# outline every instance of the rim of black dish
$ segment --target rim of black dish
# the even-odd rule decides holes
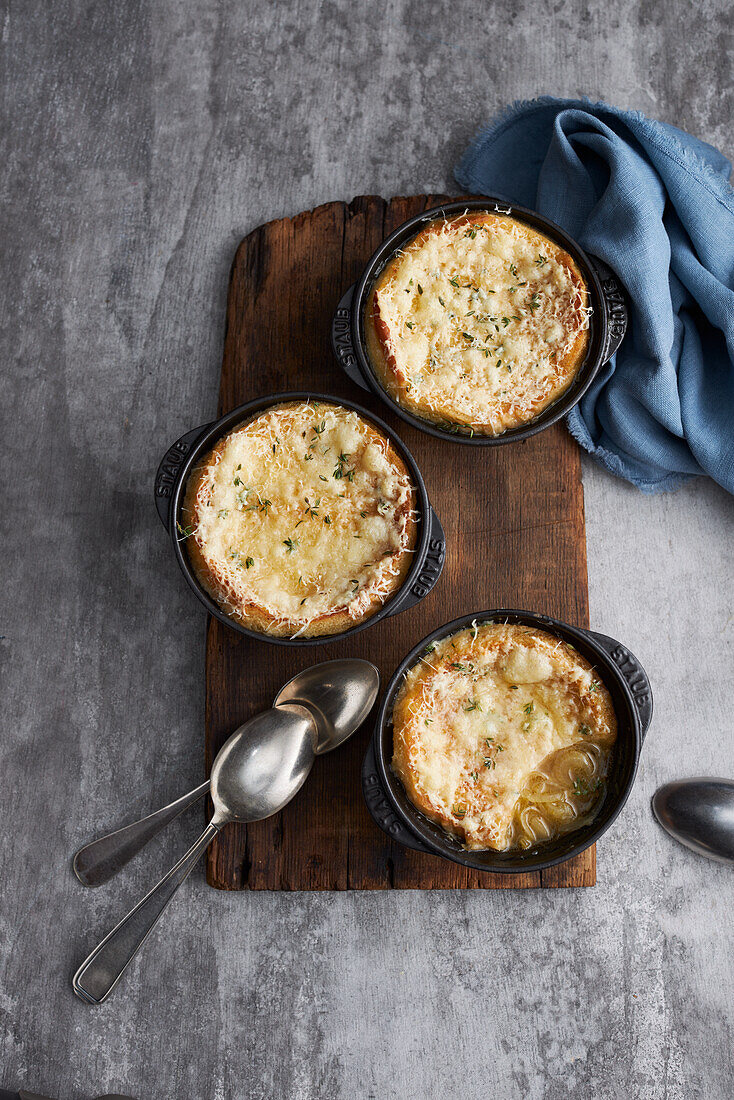
[[[557,422],[580,401],[593,381],[601,365],[600,359],[607,335],[607,317],[600,279],[588,255],[564,230],[535,211],[490,196],[476,199],[443,203],[405,221],[392,232],[372,255],[355,287],[350,318],[352,341],[362,373],[372,389],[386,402],[401,419],[423,432],[448,441],[477,446],[496,446],[529,438]],[[526,425],[508,430],[496,436],[472,435],[458,429],[443,428],[404,409],[384,388],[371,365],[364,337],[364,301],[375,280],[395,253],[400,244],[417,232],[418,228],[442,216],[459,214],[468,210],[484,210],[513,216],[540,230],[563,246],[579,264],[592,296],[591,337],[585,358],[568,390]]]
[[[305,646],[325,645],[347,638],[377,623],[393,609],[398,612],[395,603],[405,596],[421,571],[423,559],[428,548],[431,508],[424,480],[410,451],[397,434],[379,417],[361,405],[349,399],[314,391],[288,391],[258,398],[237,407],[205,427],[181,466],[171,498],[169,516],[169,531],[178,563],[191,589],[211,614],[224,624],[246,636],[275,645],[292,646]],[[420,533],[412,565],[401,586],[374,614],[347,630],[317,637],[298,638],[276,637],[245,627],[226,614],[204,589],[197,578],[184,547],[184,540],[178,538],[178,520],[188,478],[192,467],[206,449],[228,432],[239,422],[263,409],[291,401],[304,401],[308,400],[344,406],[358,413],[373,424],[391,440],[405,461],[418,492],[420,512]]]
[[[628,799],[636,777],[642,741],[641,726],[633,696],[622,674],[593,636],[593,632],[580,629],[546,615],[521,609],[498,608],[469,613],[440,626],[422,639],[402,661],[389,681],[376,720],[373,738],[375,761],[381,784],[394,812],[409,831],[434,854],[475,870],[505,874],[541,871],[565,862],[594,844],[616,820]],[[556,839],[520,852],[495,852],[491,849],[471,850],[464,848],[438,825],[427,818],[410,802],[398,777],[394,774],[383,753],[383,741],[387,733],[392,746],[392,705],[405,673],[413,666],[428,645],[471,625],[491,620],[526,623],[568,639],[582,651],[589,650],[595,655],[594,667],[603,669],[602,677],[607,687],[612,679],[626,701],[629,722],[615,708],[619,739],[622,722],[633,738],[632,765],[624,785],[612,800],[607,793],[595,820],[577,830],[580,838],[575,844],[570,841],[575,834],[573,830]],[[563,852],[543,858],[543,847],[562,842],[567,846]]]

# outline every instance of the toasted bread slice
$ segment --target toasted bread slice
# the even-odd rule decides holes
[[[401,586],[410,567],[417,533],[416,491],[400,453],[374,425],[353,411],[335,404],[301,402],[276,405],[228,433],[194,468],[188,481],[179,529],[200,584],[228,615],[250,629],[278,637],[310,637],[338,633],[374,614]]]
[[[396,402],[417,416],[440,425],[470,433],[496,435],[531,422],[568,389],[584,361],[589,343],[589,304],[586,284],[572,256],[548,237],[511,216],[480,212],[434,220],[388,263],[368,295],[364,318],[367,351],[379,380]]]
[[[588,662],[568,644],[543,631],[518,625],[478,624],[440,641],[408,671],[393,709],[394,752],[392,765],[413,805],[471,849],[523,848],[567,831],[590,819],[599,805],[617,727],[611,696]]]

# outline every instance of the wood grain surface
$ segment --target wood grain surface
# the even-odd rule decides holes
[[[383,238],[403,221],[445,197],[424,195],[389,200],[365,195],[348,204],[336,202],[258,227],[238,247],[231,271],[219,405],[219,413],[265,393],[310,388],[363,403],[393,426],[415,457],[447,536],[446,565],[436,588],[420,604],[345,641],[304,649],[277,647],[241,636],[212,618],[209,623],[206,652],[206,770],[224,741],[241,722],[270,704],[279,686],[306,665],[340,656],[363,656],[378,665],[385,685],[402,657],[422,636],[461,613],[510,605],[555,615],[581,627],[589,624],[583,496],[578,449],[561,424],[523,442],[482,450],[438,440],[408,426],[345,377],[333,359],[328,338],[335,305]],[[318,760],[303,790],[283,812],[261,823],[228,826],[208,851],[207,882],[220,889],[327,890],[390,888],[516,888],[586,886],[595,884],[595,849],[548,871],[510,877],[472,871],[433,856],[408,851],[388,839],[370,818],[361,795],[360,766],[372,729],[369,721],[344,747]]]

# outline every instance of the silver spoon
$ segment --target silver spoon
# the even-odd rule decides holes
[[[160,881],[101,942],[81,965],[72,981],[74,992],[88,1003],[99,1004],[107,998],[142,945],[179,887],[224,825],[233,821],[246,822],[264,819],[279,811],[291,800],[306,780],[314,761],[317,731],[313,718],[303,707],[288,704],[262,713],[246,723],[228,739],[215,759],[211,773],[211,793],[215,815],[199,839]]]
[[[668,783],[657,790],[652,798],[652,809],[659,823],[674,839],[697,853],[722,862],[734,862],[734,780],[711,777],[694,777]]]
[[[358,659],[340,659],[322,663],[303,670],[282,687],[276,696],[273,706],[280,706],[285,703],[296,703],[308,709],[317,726],[317,755],[332,751],[350,737],[366,719],[375,701],[379,688],[379,673],[372,663]],[[189,793],[141,819],[91,842],[80,849],[73,859],[73,869],[78,879],[85,886],[96,887],[110,880],[161,830],[209,791],[211,781],[207,780]]]

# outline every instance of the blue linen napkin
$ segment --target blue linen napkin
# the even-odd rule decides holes
[[[512,105],[477,136],[455,169],[461,187],[535,209],[567,230],[586,251],[602,258],[626,288],[631,322],[624,342],[567,420],[571,433],[601,464],[646,492],[673,489],[693,475],[707,474],[734,493],[734,190],[728,182],[732,164],[716,149],[671,126],[603,103],[545,97]]]

